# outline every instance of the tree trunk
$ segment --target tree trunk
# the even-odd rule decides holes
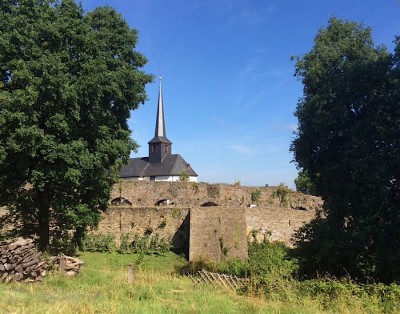
[[[39,249],[42,251],[46,251],[49,245],[49,229],[50,201],[48,189],[44,189],[44,191],[37,191],[37,193],[39,208],[38,220],[39,224],[38,226],[39,230],[38,229],[39,241]]]

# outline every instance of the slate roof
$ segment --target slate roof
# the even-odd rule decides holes
[[[162,143],[172,144],[172,143],[169,139],[165,138],[167,137],[155,136],[152,140],[148,142],[150,144],[163,142]]]
[[[172,143],[166,136],[162,91],[161,76],[160,78],[159,92],[155,134],[154,138],[148,142],[149,146],[155,144],[160,145],[158,152],[155,152],[154,159],[158,162],[150,162],[149,157],[137,158],[131,158],[128,163],[129,164],[123,166],[120,171],[120,178],[145,177],[170,176],[179,176],[184,169],[190,176],[198,176],[194,170],[190,166],[179,154],[171,154],[172,146],[164,152],[165,144],[172,145]],[[148,151],[152,151],[152,147],[150,146]],[[162,152],[166,153],[164,157]],[[163,158],[161,162],[158,161]]]
[[[131,158],[128,163],[129,164],[123,166],[120,171],[120,178],[140,177],[161,176],[180,176],[181,171],[185,170],[191,176],[198,176],[197,174],[183,158],[178,154],[174,154],[170,155],[166,155],[161,163],[148,163],[148,157],[138,158]]]

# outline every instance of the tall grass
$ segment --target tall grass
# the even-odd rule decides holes
[[[290,249],[281,243],[249,243],[249,261],[230,260],[217,264],[201,261],[188,263],[183,268],[184,273],[194,273],[201,268],[205,268],[210,271],[219,272],[241,277],[246,277],[250,279],[249,284],[240,290],[244,295],[254,295],[266,301],[268,309],[274,306],[278,312],[301,313],[400,313],[400,286],[395,284],[390,285],[378,284],[360,284],[353,281],[349,278],[339,279],[326,277],[310,280],[299,280],[297,273],[299,265],[296,259],[292,255]]]
[[[147,313],[353,313],[397,313],[400,308],[400,286],[396,285],[387,286],[379,284],[373,285],[360,285],[348,280],[323,279],[319,280],[299,281],[294,277],[288,277],[287,273],[294,265],[288,255],[282,255],[284,248],[277,246],[267,248],[267,256],[274,250],[280,250],[281,261],[276,256],[265,263],[270,265],[258,265],[263,271],[258,270],[260,276],[254,276],[258,272],[253,270],[252,283],[243,291],[236,292],[221,290],[208,285],[200,286],[194,285],[189,278],[179,275],[177,271],[185,265],[186,261],[179,256],[169,253],[162,255],[145,255],[85,252],[79,256],[85,263],[83,271],[76,277],[72,278],[57,274],[48,276],[43,284],[0,283],[0,313]],[[133,284],[127,284],[127,267],[130,263],[136,265]],[[250,267],[251,261],[241,266],[237,260],[230,266],[219,266],[221,267]],[[286,265],[283,277],[272,266]],[[262,276],[264,270],[275,275]],[[259,257],[265,256],[259,251]]]
[[[85,268],[76,278],[70,278],[60,275],[49,276],[43,284],[20,284],[16,283],[0,284],[1,293],[0,300],[0,313],[148,313],[259,313],[263,307],[263,302],[256,299],[238,295],[231,292],[217,290],[211,287],[195,287],[189,278],[177,275],[174,269],[185,263],[183,259],[171,253],[165,254],[165,256],[145,256],[136,270],[133,284],[127,284],[127,265],[136,262],[138,255],[125,255],[98,253],[84,253],[79,257],[85,261]]]

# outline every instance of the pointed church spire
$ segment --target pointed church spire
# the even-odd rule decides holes
[[[172,142],[168,140],[166,136],[165,125],[164,113],[162,91],[162,79],[160,76],[158,104],[156,122],[155,132],[155,136],[149,143],[149,163],[160,163],[167,155],[171,155],[172,146]]]
[[[155,137],[166,137],[165,127],[164,112],[163,106],[162,87],[162,78],[160,75],[159,80],[159,90],[158,105],[156,123],[155,133]]]

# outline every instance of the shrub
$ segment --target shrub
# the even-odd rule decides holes
[[[290,279],[294,277],[292,276],[298,272],[298,260],[290,256],[290,249],[283,242],[271,242],[265,241],[261,243],[253,242],[249,244],[249,265],[251,273],[251,276],[259,276],[267,280],[277,278]]]
[[[258,202],[260,198],[261,194],[261,190],[259,189],[256,190],[251,193],[251,201],[254,203]]]
[[[112,252],[116,250],[115,241],[115,236],[112,234],[104,234],[100,233],[94,234],[95,233],[90,233],[85,235],[85,237],[82,242],[82,249],[83,251],[94,252]]]
[[[292,191],[286,186],[282,183],[280,183],[274,190],[271,195],[272,198],[278,198],[280,203],[280,206],[287,206],[289,202],[289,196]]]
[[[146,235],[140,236],[139,234],[135,234],[133,240],[130,240],[129,234],[123,234],[121,237],[120,246],[118,252],[122,254],[130,253],[149,254],[162,254],[167,252],[171,249],[172,245],[170,239],[163,238],[157,233],[151,235]]]
[[[272,242],[265,241],[262,243],[257,243],[255,242],[249,243],[249,259],[246,261],[235,259],[228,259],[221,263],[208,263],[203,260],[188,263],[183,269],[191,271],[205,269],[212,271],[223,273],[234,276],[243,277],[249,277],[253,280],[266,283],[266,284],[273,280],[292,279],[297,272],[298,268],[298,260],[290,256],[290,250],[284,243],[278,242],[270,243]]]
[[[182,182],[189,182],[189,177],[190,177],[189,173],[185,170],[182,170],[179,174],[179,181]]]

